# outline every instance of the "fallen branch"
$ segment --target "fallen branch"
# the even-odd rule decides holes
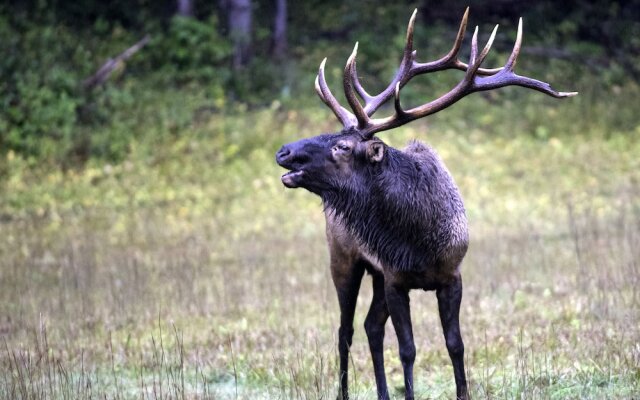
[[[126,50],[114,58],[110,58],[99,68],[95,74],[83,80],[82,85],[84,89],[91,90],[96,87],[102,85],[109,77],[116,68],[146,45],[150,40],[150,35],[145,35],[142,39]]]

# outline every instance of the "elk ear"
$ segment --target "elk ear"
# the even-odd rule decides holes
[[[382,161],[384,157],[385,147],[383,143],[379,141],[374,141],[369,143],[367,147],[367,158],[370,162],[374,162],[376,163]]]

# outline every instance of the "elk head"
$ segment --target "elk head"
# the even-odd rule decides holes
[[[406,43],[398,71],[389,85],[377,95],[371,95],[362,86],[358,78],[356,68],[357,43],[345,66],[343,80],[344,90],[351,112],[340,105],[326,83],[324,70],[326,59],[322,61],[315,82],[315,88],[320,98],[333,112],[344,127],[339,133],[321,135],[286,144],[277,152],[276,159],[279,165],[290,170],[282,176],[283,185],[290,188],[303,187],[319,195],[328,190],[339,190],[351,179],[370,174],[384,165],[389,147],[373,135],[378,132],[389,130],[445,109],[468,94],[514,85],[536,90],[556,98],[572,97],[578,92],[557,92],[547,83],[531,78],[517,75],[514,71],[522,40],[522,18],[519,22],[517,36],[512,52],[503,67],[491,69],[480,68],[494,41],[497,24],[483,50],[478,53],[477,26],[472,38],[469,62],[465,63],[459,60],[458,56],[466,29],[468,14],[468,7],[461,21],[458,33],[451,49],[444,57],[434,61],[423,63],[416,61],[416,52],[413,48],[413,32],[417,9],[411,16],[407,32]],[[402,108],[400,100],[400,89],[416,75],[456,68],[465,72],[463,79],[447,93],[428,103],[406,110]],[[373,113],[393,97],[395,113],[387,118],[372,118]]]

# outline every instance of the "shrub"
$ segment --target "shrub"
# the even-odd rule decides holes
[[[218,33],[217,18],[213,16],[204,21],[180,16],[176,16],[171,19],[167,32],[156,36],[150,50],[148,58],[152,65],[160,66],[160,73],[168,79],[180,83],[195,81],[210,83],[214,82],[221,85],[225,83],[229,78],[228,70],[225,66],[232,52],[231,44]]]

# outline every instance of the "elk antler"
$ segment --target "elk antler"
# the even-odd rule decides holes
[[[325,59],[321,64],[315,84],[316,90],[323,102],[329,106],[345,128],[354,127],[367,139],[377,132],[394,128],[414,120],[437,112],[451,105],[470,93],[498,88],[510,85],[517,85],[537,90],[557,98],[574,96],[578,92],[558,92],[552,89],[548,83],[515,74],[513,70],[521,47],[522,35],[522,17],[519,21],[517,38],[512,52],[504,66],[500,68],[484,69],[480,67],[490,49],[498,28],[497,24],[482,52],[478,55],[477,37],[478,31],[477,26],[472,39],[469,64],[462,63],[458,58],[467,23],[469,9],[467,8],[462,18],[457,36],[451,49],[445,56],[435,61],[420,63],[416,61],[416,52],[413,48],[413,32],[417,8],[413,13],[409,22],[405,47],[398,71],[388,87],[375,96],[370,95],[362,86],[357,76],[356,68],[357,42],[345,66],[343,84],[346,97],[353,113],[341,106],[328,88],[324,74]],[[413,76],[447,69],[457,69],[465,71],[465,76],[453,89],[442,96],[426,104],[404,111],[400,104],[400,90]],[[395,111],[394,115],[386,118],[376,119],[370,118],[382,104],[386,103],[391,97],[395,97],[394,105]],[[357,94],[364,100],[364,107],[358,99]]]

